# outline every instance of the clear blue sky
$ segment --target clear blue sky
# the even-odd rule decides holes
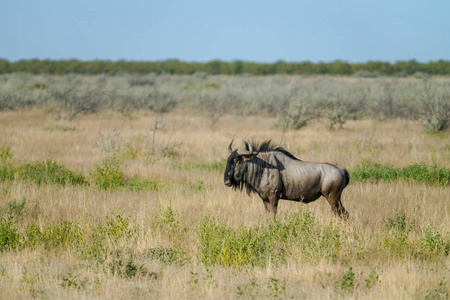
[[[202,62],[218,59],[226,61],[239,60],[270,63],[279,60],[290,62],[313,61],[332,61],[338,59],[350,62],[363,62],[374,60],[394,62],[414,59],[420,62],[435,61],[441,59],[450,60],[450,0],[316,0],[240,1],[188,0],[129,0],[125,1],[103,0],[0,0],[0,58],[15,61],[22,59],[76,59],[85,60],[102,59],[115,61],[120,59],[152,61],[176,58],[183,61],[197,61]]]

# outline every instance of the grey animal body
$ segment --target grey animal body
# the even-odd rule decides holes
[[[341,195],[344,188],[348,185],[350,177],[346,169],[329,163],[321,163],[301,161],[284,149],[275,145],[270,140],[264,142],[259,146],[252,142],[245,142],[245,149],[232,149],[233,140],[229,146],[230,155],[227,161],[227,165],[224,175],[224,185],[240,189],[246,188],[247,193],[256,192],[263,201],[266,212],[271,212],[276,216],[279,199],[309,203],[323,196],[327,199],[334,213],[347,220],[348,214],[341,202]]]

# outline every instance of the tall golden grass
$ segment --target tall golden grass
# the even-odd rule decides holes
[[[128,178],[136,176],[162,182],[167,188],[138,192],[123,190],[99,190],[92,186],[40,186],[24,181],[1,182],[0,209],[4,214],[12,200],[26,199],[27,211],[25,217],[34,219],[39,227],[69,221],[87,231],[116,215],[125,216],[132,224],[133,230],[115,240],[106,241],[108,261],[101,263],[77,256],[69,248],[53,249],[41,245],[2,251],[0,257],[0,299],[44,298],[49,299],[186,299],[291,298],[326,299],[347,298],[370,299],[406,299],[419,298],[442,299],[450,296],[450,255],[442,255],[435,259],[423,259],[406,250],[378,253],[386,222],[402,212],[414,223],[413,240],[417,240],[427,228],[436,228],[446,241],[450,240],[450,187],[398,181],[392,183],[374,182],[353,182],[343,191],[343,203],[350,214],[350,221],[343,223],[334,217],[329,206],[323,198],[307,205],[286,201],[280,202],[278,219],[282,221],[292,213],[304,210],[312,215],[317,226],[335,229],[341,237],[338,259],[304,259],[298,248],[287,254],[284,263],[270,262],[264,267],[205,265],[199,257],[199,226],[206,215],[235,228],[250,228],[273,222],[271,217],[265,215],[262,201],[255,195],[250,196],[227,188],[223,185],[223,172],[175,167],[186,163],[219,161],[227,157],[227,146],[234,137],[236,147],[241,139],[274,140],[302,160],[336,163],[349,169],[369,160],[401,167],[420,162],[450,168],[450,138],[448,134],[431,135],[424,132],[418,122],[397,120],[383,122],[372,120],[347,121],[343,130],[330,131],[324,123],[316,121],[298,131],[282,132],[273,128],[274,119],[260,116],[241,118],[223,115],[211,129],[209,119],[200,113],[180,109],[164,115],[139,111],[125,115],[104,111],[58,127],[59,123],[43,109],[0,112],[0,146],[9,147],[14,164],[51,158],[70,169],[80,171],[87,177],[102,159],[114,153],[121,153],[123,174]],[[187,260],[182,263],[168,264],[137,254],[160,247],[171,248],[177,245],[183,246]],[[147,274],[136,276],[121,276],[111,271],[115,254],[134,259],[135,266],[144,266]],[[157,224],[167,211],[173,211],[179,226],[172,230]],[[30,221],[22,218],[17,224],[22,230]]]

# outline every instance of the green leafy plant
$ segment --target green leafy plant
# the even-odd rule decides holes
[[[120,214],[118,214],[114,216],[107,216],[106,219],[104,226],[103,226],[106,233],[108,237],[109,237],[116,241],[125,233],[128,228],[130,223],[129,218],[123,216]]]
[[[70,288],[83,289],[85,288],[88,281],[89,281],[87,277],[81,279],[80,274],[74,274],[71,272],[69,272],[64,275],[60,276],[61,281],[59,285],[63,287],[64,288]]]
[[[24,217],[27,211],[26,200],[26,198],[25,197],[21,197],[23,198],[19,201],[16,199],[14,199],[8,204],[7,215],[12,216],[10,217],[20,218]]]
[[[21,240],[22,236],[19,231],[17,227],[13,224],[13,219],[10,215],[6,217],[0,217],[0,251],[18,248],[21,244]]]
[[[420,251],[423,256],[427,258],[433,258],[437,259],[443,256],[448,256],[450,252],[450,239],[443,236],[437,228],[431,227],[427,227],[424,231],[422,236],[420,239]]]
[[[13,155],[12,155],[10,147],[6,146],[0,148],[0,159],[2,162],[7,161],[11,159]]]
[[[349,267],[349,269],[345,271],[343,275],[339,281],[337,283],[337,290],[346,293],[352,292],[354,290],[355,286],[355,274],[352,267]]]
[[[275,298],[285,294],[286,290],[286,281],[274,277],[270,277],[268,282],[269,296],[273,297]]]
[[[124,178],[120,166],[120,160],[115,156],[110,156],[103,159],[101,163],[96,165],[94,169],[90,174],[91,179],[98,188],[102,190],[113,189],[117,189],[123,187],[124,183]]]
[[[411,250],[414,246],[412,242],[409,238],[409,234],[413,229],[415,225],[415,221],[414,218],[407,218],[405,211],[401,211],[396,213],[394,217],[388,217],[384,222],[384,229],[385,233],[383,236],[383,245],[385,249],[395,256],[402,256],[411,253]]]
[[[375,268],[372,268],[368,276],[365,280],[365,287],[366,289],[370,289],[375,286],[378,282],[380,282],[379,276]]]

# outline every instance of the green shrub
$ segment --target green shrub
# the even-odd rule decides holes
[[[12,217],[4,217],[0,218],[0,251],[1,251],[18,248],[20,246],[22,237],[18,229],[14,226]]]
[[[11,148],[6,146],[1,148],[0,149],[0,159],[2,162],[7,161],[12,158],[12,154],[10,149]]]
[[[351,292],[354,290],[355,286],[355,274],[351,266],[346,272],[345,271],[341,279],[338,281],[337,286],[337,290],[343,292],[348,293],[346,292]]]
[[[68,169],[51,159],[49,159],[44,162],[40,161],[36,161],[24,164],[20,166],[16,169],[16,173],[18,178],[24,180],[32,182],[38,185],[49,184],[61,185],[64,186],[69,184],[72,185],[86,185],[87,181],[85,180],[84,176],[77,172],[72,171]]]
[[[94,228],[90,228],[92,232],[85,233],[81,241],[75,245],[75,250],[78,256],[84,259],[88,259],[97,263],[104,263],[106,259],[107,255],[107,249],[105,246],[106,237],[104,228],[100,224],[100,226]]]
[[[386,250],[391,254],[395,256],[401,257],[405,255],[410,255],[414,250],[415,246],[414,241],[410,238],[410,234],[414,228],[416,222],[414,218],[407,218],[405,211],[401,211],[396,213],[394,217],[389,217],[383,221],[383,245]]]
[[[90,176],[94,183],[99,189],[103,190],[112,189],[116,189],[120,188],[124,186],[124,178],[122,172],[120,168],[120,163],[119,159],[115,156],[111,156],[103,159],[101,163],[96,165],[94,171],[91,172]]]
[[[26,202],[26,198],[24,197],[23,196],[20,202],[15,199],[14,199],[8,204],[8,208],[7,213],[9,216],[17,218],[21,218],[25,215],[27,211]]]
[[[182,225],[182,217],[180,217],[178,212],[172,207],[172,203],[168,203],[170,204],[166,207],[160,206],[159,210],[155,216],[151,220],[151,224],[152,228],[159,230],[163,232],[165,236],[169,237],[171,241],[177,241],[180,245],[180,243],[184,238],[184,234],[186,230],[182,228],[181,223]]]
[[[364,161],[361,165],[357,166],[351,170],[350,176],[352,180],[361,181],[369,180],[369,179],[377,181],[382,180],[388,182],[392,182],[398,178],[398,169],[389,164],[382,164],[370,161]]]
[[[0,162],[0,182],[13,181],[15,176],[15,168],[13,164],[9,161],[7,155],[6,157],[5,155],[6,159],[1,159]]]
[[[32,223],[26,227],[25,232],[25,246],[29,247],[33,247],[40,243],[41,241],[41,232],[40,228],[37,223],[34,222]]]
[[[440,233],[438,229],[431,227],[427,227],[424,231],[422,236],[420,239],[420,253],[427,258],[438,258],[442,256],[447,256],[450,252],[450,239],[446,238]]]
[[[365,288],[367,289],[371,289],[376,283],[380,282],[379,276],[375,268],[372,268],[368,276],[365,280]]]
[[[382,164],[371,161],[366,161],[350,170],[350,176],[352,180],[361,181],[373,180],[377,181],[381,180],[387,182],[392,182],[399,179],[402,179],[406,181],[414,181],[430,185],[435,184],[442,185],[442,186],[450,184],[450,169],[444,168],[439,168],[436,166],[428,166],[423,163],[417,163],[401,168],[397,168],[389,164]]]
[[[450,169],[443,168],[439,168],[436,166],[427,166],[422,163],[416,163],[401,169],[401,176],[406,179],[410,179],[427,184],[431,184],[448,185],[450,182]]]
[[[125,233],[128,228],[130,221],[129,223],[129,218],[125,217],[124,217],[120,214],[118,214],[114,216],[107,216],[105,224],[103,227],[107,236],[116,241]]]
[[[52,250],[60,248],[60,247],[65,248],[69,247],[75,243],[77,243],[83,239],[83,233],[81,229],[78,225],[73,223],[69,221],[63,221],[60,223],[53,223],[47,224],[43,227],[39,238],[41,242],[46,250]]]

